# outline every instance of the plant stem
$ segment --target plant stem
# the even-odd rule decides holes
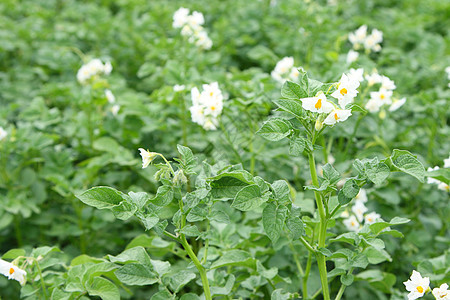
[[[180,241],[183,246],[192,260],[194,264],[197,268],[200,274],[200,275],[202,282],[206,300],[211,300],[211,294],[208,280],[206,275],[206,271],[205,269],[200,262],[197,257],[188,243],[184,234],[181,234],[180,239]]]
[[[303,278],[305,275],[305,273],[298,258],[296,254],[297,254],[294,247],[293,242],[289,243],[289,246],[293,254],[293,255],[297,268]]]
[[[326,232],[327,226],[327,221],[323,201],[320,193],[316,191],[314,193],[319,213],[320,221],[320,225],[318,243],[319,248],[325,247]],[[326,263],[326,259],[324,255],[318,252],[317,251],[316,255],[322,286],[323,296],[324,300],[330,300],[328,285]],[[311,175],[312,181],[314,186],[319,187],[319,185],[315,163],[314,156],[312,152],[308,154],[309,164]]]
[[[20,221],[20,219],[19,215],[15,215],[14,218],[14,225],[16,238],[18,247],[21,248],[23,244]]]
[[[303,244],[310,252],[314,253],[317,251],[315,250],[314,250],[310,244],[302,237],[299,238],[299,239]]]
[[[46,289],[45,284],[44,278],[43,278],[41,269],[37,260],[35,258],[34,260],[36,264],[37,269],[40,277],[41,285],[44,295],[45,299],[49,299],[47,293]]]
[[[308,298],[307,285],[307,283],[309,275],[311,269],[312,261],[312,252],[309,252],[308,256],[307,263],[305,271],[305,274],[303,278],[303,298],[306,299]]]

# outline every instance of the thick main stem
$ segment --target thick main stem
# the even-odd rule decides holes
[[[209,284],[207,277],[205,268],[202,265],[193,251],[186,239],[185,235],[183,234],[182,234],[180,239],[181,243],[187,252],[189,256],[198,270],[201,278],[206,300],[211,300],[211,294]]]
[[[327,221],[324,206],[320,192],[315,191],[315,197],[320,219],[320,224],[318,242],[318,247],[320,248],[325,247],[326,232],[327,226]],[[324,255],[319,252],[316,255],[321,281],[324,300],[330,300],[328,285],[326,265],[326,259]],[[314,186],[319,187],[319,185],[313,153],[309,153],[308,156],[312,182]]]

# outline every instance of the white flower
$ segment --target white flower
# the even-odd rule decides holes
[[[179,92],[184,90],[185,89],[185,85],[179,85],[177,84],[173,86],[174,93],[175,92]]]
[[[442,191],[450,192],[450,186],[447,184],[443,182],[439,182],[438,187],[439,190],[444,190]]]
[[[3,127],[0,127],[0,141],[6,138],[8,134],[6,130],[3,129]]]
[[[353,44],[354,49],[359,49],[362,44],[364,44],[367,34],[367,26],[365,25],[363,25],[357,29],[354,33],[350,33],[348,37],[350,42]]]
[[[195,45],[203,49],[208,50],[212,47],[212,41],[208,36],[207,32],[204,30],[200,30],[202,31],[194,32],[194,37],[196,38]]]
[[[358,221],[355,216],[351,215],[353,216],[351,216],[343,221],[344,224],[348,230],[356,232],[359,231],[360,225]]]
[[[223,109],[223,96],[217,82],[212,83],[203,85],[203,91],[200,93],[198,89],[195,87],[191,89],[191,96],[193,105],[190,108],[191,115],[192,121],[202,126],[207,130],[214,130],[217,128],[218,122],[217,118],[219,117]]]
[[[277,63],[274,70],[276,72],[282,74],[290,72],[290,70],[294,65],[294,58],[292,57],[285,57]]]
[[[371,86],[378,83],[381,83],[382,78],[381,77],[377,72],[373,72],[372,74],[364,76],[366,77],[364,78],[368,81],[368,85]]]
[[[174,13],[173,18],[173,27],[176,28],[180,28],[184,26],[188,21],[189,9],[181,7]]]
[[[409,280],[405,282],[403,282],[406,288],[406,290],[410,292],[408,295],[408,300],[414,300],[423,296],[425,292],[429,289],[430,279],[427,277],[422,278],[421,274],[417,271],[413,270],[412,274]]]
[[[355,78],[350,77],[343,73],[337,87],[337,90],[332,93],[331,96],[338,99],[339,105],[344,109],[347,104],[353,102],[354,96],[355,98],[358,92],[357,89],[359,87],[360,83],[359,81],[354,79]]]
[[[363,42],[365,50],[373,51],[377,52],[381,50],[381,46],[379,44],[382,42],[383,38],[383,33],[380,31],[376,29],[373,29],[371,34],[365,38],[364,42]]]
[[[443,283],[439,288],[434,288],[432,291],[433,296],[438,300],[450,300],[450,291],[447,289],[449,288],[448,284]]]
[[[358,194],[355,198],[355,203],[360,202],[364,204],[365,203],[368,201],[367,194],[365,189],[360,189],[359,193]]]
[[[112,94],[111,90],[107,89],[105,91],[105,95],[109,103],[114,103],[115,101],[115,97],[113,93]]]
[[[439,184],[440,182],[440,181],[435,179],[431,177],[427,177],[427,183],[430,184]],[[440,169],[439,166],[435,166],[434,168],[429,167],[427,170],[428,172],[435,171]]]
[[[395,111],[405,104],[406,100],[406,98],[402,98],[400,99],[394,99],[390,107],[389,106],[389,111]]]
[[[331,102],[327,101],[325,94],[321,91],[317,96],[313,97],[299,99],[302,101],[302,107],[306,110],[313,112],[324,113],[329,113],[334,109],[334,105]]]
[[[365,107],[368,111],[374,113],[379,111],[383,103],[381,103],[378,101],[374,99],[370,99],[366,104]]]
[[[389,79],[388,77],[383,75],[382,77],[381,75],[381,88],[387,90],[395,90],[396,88],[396,86],[393,80]]]
[[[0,274],[4,275],[5,276],[9,278],[7,279],[12,279],[17,280],[23,286],[26,282],[26,277],[27,273],[26,272],[15,265],[11,263],[4,260],[0,259]]]
[[[296,67],[294,67],[294,58],[292,57],[285,57],[279,61],[276,65],[274,70],[271,73],[272,78],[281,83],[283,83],[287,80],[291,80],[295,81],[298,77],[300,73]]]
[[[450,168],[450,157],[446,159],[444,159],[444,168]]]
[[[106,62],[103,68],[103,72],[105,75],[109,75],[111,72],[113,68],[111,62],[107,61],[109,62]]]
[[[350,64],[356,61],[359,56],[359,53],[353,50],[350,50],[347,55],[346,60],[347,64]]]
[[[153,160],[157,155],[157,153],[153,152],[146,151],[145,149],[141,148],[139,148],[140,154],[142,158],[142,168],[147,168],[148,166]]]
[[[356,216],[359,222],[363,222],[362,221],[364,218],[364,213],[368,211],[368,208],[363,204],[365,203],[359,202],[355,202],[355,203],[352,207],[352,211]]]
[[[379,91],[375,92],[370,92],[371,99],[369,100],[373,100],[383,105],[387,104],[388,105],[392,103],[392,99],[391,98],[393,93],[392,91],[381,88]]]
[[[348,211],[349,210],[347,210],[343,211],[340,215],[340,217],[344,218],[348,218],[350,215]]]
[[[191,27],[196,28],[199,26],[204,24],[204,17],[202,13],[200,12],[194,11],[191,15],[187,17],[187,22]]]
[[[111,107],[111,111],[114,116],[118,116],[117,115],[120,109],[120,105],[116,105],[118,104],[114,105]]]
[[[324,123],[325,124],[331,126],[337,123],[338,122],[342,122],[348,119],[349,116],[351,116],[351,110],[347,110],[335,109],[325,118]]]
[[[375,212],[370,212],[372,213],[367,214],[364,216],[365,224],[370,224],[368,225],[375,223],[381,216]]]
[[[362,68],[355,69],[353,68],[349,70],[348,75],[350,77],[354,80],[361,82],[364,80],[363,73],[364,73],[364,69]]]

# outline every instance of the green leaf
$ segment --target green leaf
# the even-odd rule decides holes
[[[247,211],[255,209],[262,205],[262,204],[268,200],[268,194],[262,195],[259,186],[254,184],[243,188],[237,193],[231,206],[239,210],[243,211]]]
[[[117,142],[117,141],[112,138],[108,137],[101,137],[93,142],[93,146],[92,144],[93,149],[104,152],[114,153],[114,154],[118,153],[121,147]]]
[[[282,231],[285,220],[286,219],[287,209],[285,206],[278,206],[273,202],[267,204],[263,211],[262,218],[264,229],[268,237],[271,239],[272,243],[276,243],[279,238]]]
[[[254,260],[251,255],[247,252],[242,250],[233,249],[225,252],[220,257],[219,259],[212,263],[210,269],[213,269],[226,266],[231,266],[235,265],[240,266],[253,266],[254,268]]]
[[[25,256],[26,253],[25,250],[21,249],[12,249],[3,254],[2,259],[10,259],[14,260],[16,258],[20,256]]]
[[[332,252],[329,249],[322,247],[318,249],[319,252],[325,256],[328,257],[332,256]]]
[[[115,285],[110,281],[104,278],[100,277],[94,277],[91,282],[86,285],[86,289],[88,292],[90,296],[97,296],[101,298],[103,300],[120,300],[120,295],[119,290],[116,285]]]
[[[361,239],[357,233],[353,232],[347,232],[349,233],[345,233],[338,236],[336,238],[330,239],[330,243],[333,242],[344,242],[353,245],[359,245]]]
[[[201,300],[201,298],[197,295],[192,293],[188,293],[183,295],[180,297],[180,300]]]
[[[281,91],[282,98],[283,97],[289,99],[299,99],[308,97],[307,88],[308,87],[303,87],[298,84],[291,81],[286,81],[283,85]]]
[[[188,222],[195,222],[202,221],[206,219],[208,213],[206,209],[205,208],[201,208],[197,206],[191,209],[186,218]]]
[[[363,254],[367,256],[368,262],[371,264],[378,264],[385,261],[392,261],[392,259],[390,255],[383,249],[377,249],[373,247],[369,247],[364,250]]]
[[[127,285],[134,285],[138,286],[149,285],[158,282],[158,276],[152,270],[150,266],[141,264],[131,263],[123,266],[116,271],[115,270],[115,274],[119,280],[123,283]]]
[[[138,209],[142,209],[150,198],[149,197],[147,193],[143,192],[139,192],[135,193],[133,192],[129,192],[128,194],[130,198],[129,198],[132,204],[133,203]]]
[[[391,155],[390,160],[393,166],[399,170],[412,176],[417,178],[419,181],[424,182],[425,170],[423,166],[417,158],[412,154],[408,151],[395,149]]]
[[[328,163],[322,167],[323,171],[323,177],[332,185],[336,184],[341,178],[341,176],[339,173],[331,164]]]
[[[224,212],[220,210],[213,210],[210,216],[209,215],[209,220],[214,221],[221,223],[229,224],[230,223],[230,219],[228,215]]]
[[[371,231],[372,232],[376,235],[380,234],[381,231],[390,226],[404,224],[410,222],[410,220],[406,218],[395,217],[389,222],[383,221],[379,221],[372,224],[369,227]]]
[[[258,131],[257,134],[261,135],[264,138],[271,141],[278,141],[284,138],[290,134],[292,129],[291,124],[281,119],[276,118],[272,118],[265,122],[262,126]]]
[[[162,276],[170,271],[170,267],[171,267],[170,263],[166,261],[155,260],[151,260],[151,264],[153,268],[153,272],[154,270],[158,275],[159,277],[163,277]]]
[[[211,193],[214,198],[219,199],[225,198],[226,199],[231,199],[235,198],[236,194],[244,187],[255,183],[253,181],[253,176],[249,173],[245,171],[236,171],[234,172],[226,172],[216,176],[209,179],[211,182],[210,184],[212,189]]]
[[[306,141],[307,143],[307,140],[303,138],[297,137],[290,139],[289,152],[290,155],[295,156],[302,156],[303,152],[307,146]]]
[[[174,193],[172,187],[168,185],[163,185],[158,188],[156,196],[152,199],[151,200],[152,203],[158,206],[166,206],[171,203],[172,199],[173,199]]]
[[[365,172],[367,176],[368,179],[378,186],[382,184],[389,176],[390,172],[389,166],[382,162],[381,162],[374,165],[369,164],[368,162],[365,166],[366,168]]]
[[[286,226],[288,229],[292,240],[296,240],[300,238],[301,236],[305,235],[305,227],[301,219],[300,218],[300,210],[301,209],[292,207],[290,212],[286,220]]]
[[[154,294],[151,298],[151,300],[171,300],[175,299],[175,295],[173,295],[166,290],[162,290]]]
[[[361,253],[357,255],[350,261],[352,267],[356,268],[360,268],[365,269],[369,263],[367,256],[364,254]]]
[[[150,258],[148,254],[144,248],[140,246],[130,248],[124,251],[118,255],[116,256],[108,255],[109,260],[114,263],[128,263],[137,262],[143,265],[148,265],[151,263]]]
[[[426,174],[425,176],[434,178],[438,180],[447,184],[449,184],[450,182],[450,168],[442,168],[440,169],[426,172]]]
[[[289,186],[285,180],[279,180],[270,185],[273,191],[274,195],[276,199],[279,203],[286,204],[291,203]]]
[[[180,233],[184,234],[188,236],[192,236],[195,237],[200,235],[201,234],[197,227],[198,226],[192,225],[186,225],[185,227],[180,230]]]
[[[187,284],[192,280],[196,278],[196,277],[195,273],[186,270],[182,270],[175,274],[170,274],[170,278],[169,280],[171,289],[177,293],[178,292]]]
[[[340,280],[342,284],[346,286],[350,286],[353,282],[354,280],[354,276],[351,274],[343,274],[342,276],[341,274]]]
[[[122,201],[127,200],[128,196],[119,191],[112,188],[103,186],[94,187],[76,196],[80,200],[84,203],[91,206],[95,207],[99,209],[111,209],[120,204]]]
[[[197,164],[197,159],[193,154],[190,148],[181,145],[177,145],[178,152],[181,154],[181,159],[183,167],[187,173],[188,174],[194,174],[193,169]]]
[[[293,115],[298,118],[303,119],[306,117],[306,113],[302,106],[302,104],[300,100],[292,99],[281,99],[277,100],[274,100],[274,102],[280,109],[289,113]]]
[[[348,203],[354,198],[358,195],[360,189],[357,183],[354,179],[349,179],[351,180],[347,180],[341,190],[339,191],[338,196],[338,200],[340,205],[344,205]]]

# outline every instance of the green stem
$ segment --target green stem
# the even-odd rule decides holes
[[[305,271],[305,275],[303,278],[303,298],[306,299],[308,298],[307,285],[308,280],[311,268],[312,262],[312,252],[309,252],[308,256],[307,263]]]
[[[181,234],[180,239],[180,241],[183,246],[187,252],[189,256],[198,270],[200,274],[201,280],[203,285],[203,289],[205,294],[205,299],[208,300],[212,300],[209,284],[206,273],[206,270],[202,265],[188,243],[184,234]]]
[[[188,128],[187,119],[187,113],[186,104],[184,100],[184,97],[181,97],[178,92],[177,95],[177,97],[180,103],[181,108],[182,112],[182,137],[183,145],[186,146],[187,146],[187,126]]]
[[[292,242],[288,244],[293,254],[294,259],[298,270],[302,277],[306,276],[305,275],[304,271],[298,258],[293,244]]]
[[[320,218],[320,225],[318,243],[319,248],[325,247],[326,233],[327,225],[327,221],[323,201],[320,193],[316,191],[314,192]],[[317,251],[316,255],[322,286],[324,300],[330,300],[328,285],[327,273],[326,264],[326,259],[324,255],[318,252]],[[319,188],[319,185],[315,163],[314,156],[312,152],[308,154],[309,164],[313,185]]]
[[[19,215],[15,215],[14,218],[14,225],[16,238],[18,247],[21,248],[23,244],[22,235],[21,230],[20,219]]]
[[[45,299],[49,299],[47,294],[47,290],[46,290],[44,278],[43,278],[41,269],[37,260],[35,258],[34,260],[36,264],[37,269],[40,277],[41,285]]]
[[[310,244],[302,237],[300,237],[300,240],[303,244],[310,252],[314,253],[317,251],[315,250],[314,250]]]

